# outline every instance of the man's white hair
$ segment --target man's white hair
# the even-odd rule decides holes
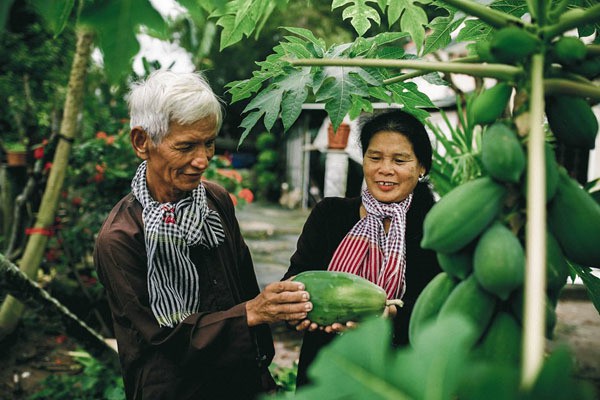
[[[221,101],[215,94],[202,74],[197,72],[181,73],[165,70],[159,70],[151,73],[145,81],[136,82],[131,85],[131,89],[127,97],[130,116],[130,128],[140,126],[146,131],[155,144],[159,144],[169,132],[169,125],[172,121],[182,125],[192,124],[211,115],[215,118],[217,131],[221,128],[223,116],[223,107]]]

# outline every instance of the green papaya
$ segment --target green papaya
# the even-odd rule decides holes
[[[387,294],[382,288],[366,279],[350,273],[316,270],[303,272],[295,276],[292,280],[304,283],[306,291],[310,292],[310,298],[313,308],[308,314],[307,318],[313,322],[323,326],[330,325],[335,322],[343,323],[349,321],[357,321],[368,316],[379,315],[383,312],[386,305]]]
[[[569,146],[578,148],[591,149],[595,148],[595,140],[598,130],[598,122],[596,117],[589,104],[583,98],[572,96],[551,96],[546,99],[545,109],[549,126],[557,140]]]
[[[458,283],[449,274],[442,272],[435,276],[425,287],[418,297],[413,308],[410,318],[409,325],[409,340],[412,345],[416,337],[422,332],[423,328],[428,323],[434,321],[440,309],[449,295]]]
[[[569,273],[569,268],[562,251],[558,243],[552,234],[548,232],[546,239],[546,248],[547,268],[546,270],[547,290],[553,293],[559,292],[566,284]]]
[[[490,293],[494,294],[503,300],[507,300],[511,292],[522,286],[524,280],[525,262],[524,250],[519,240],[509,229],[497,221],[485,231],[481,236],[475,249],[473,261],[473,268],[474,274],[481,286]]]
[[[491,53],[490,46],[490,42],[486,40],[479,40],[474,43],[475,52],[482,62],[486,62],[491,63],[495,62],[495,59]]]
[[[465,183],[455,188],[442,197],[430,210],[424,220],[424,234],[421,243],[422,247],[444,253],[453,253],[461,249],[479,235],[501,211],[507,192],[506,188],[489,177],[481,177]]]
[[[477,348],[476,353],[484,359],[493,363],[508,364],[517,367],[520,362],[520,358],[522,348],[521,343],[521,327],[517,320],[510,314],[504,311],[500,311],[494,317],[480,344]]]
[[[554,304],[547,295],[545,301],[545,334],[548,339],[552,339],[555,326],[557,321],[556,308],[555,304]],[[510,311],[517,319],[521,323],[523,323],[523,306],[524,308],[523,290],[518,290],[512,294],[509,300],[509,307]]]
[[[586,46],[579,38],[575,37],[563,36],[552,44],[552,55],[555,60],[564,65],[570,65],[581,61],[585,59],[587,52]]]
[[[551,145],[547,141],[545,144],[545,168],[546,198],[547,203],[552,200],[556,192],[557,187],[558,183],[558,162],[557,164],[555,153]],[[526,173],[521,187],[523,195],[527,196],[528,177]]]
[[[484,133],[482,139],[482,148],[481,153],[483,166],[491,176],[501,181],[515,183],[519,182],[521,176],[525,168],[526,162],[525,153],[516,133],[509,127],[502,123],[495,123],[487,128]]]
[[[457,252],[448,254],[444,253],[437,253],[437,259],[443,271],[456,278],[463,280],[472,273],[473,265],[473,254],[474,246],[468,245]]]
[[[477,95],[473,101],[470,111],[471,115],[471,119],[474,124],[480,124],[482,125],[489,124],[497,120],[501,116],[504,111],[512,93],[512,87],[506,83],[501,82]]]
[[[495,310],[497,301],[495,297],[484,290],[478,283],[474,275],[470,275],[469,277],[458,284],[450,294],[438,313],[438,319],[454,314],[460,314],[466,317],[473,323],[476,330],[474,337],[478,340],[483,334],[490,322]]]
[[[595,267],[600,267],[600,205],[575,181],[568,176],[562,167],[559,171],[559,179],[557,191],[548,211],[548,223],[551,231],[557,240],[568,259],[584,266]]]
[[[497,31],[494,35],[491,41],[490,48],[491,53],[500,62],[512,64],[522,60],[526,57],[535,52],[540,44],[540,40],[534,35],[521,28],[514,26],[508,26]]]

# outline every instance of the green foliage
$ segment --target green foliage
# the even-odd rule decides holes
[[[280,391],[289,394],[293,394],[296,389],[296,379],[297,363],[295,362],[291,367],[281,366],[273,363],[268,367]]]
[[[120,400],[125,399],[124,385],[119,371],[115,371],[107,367],[99,362],[87,353],[83,351],[78,351],[73,354],[76,361],[82,365],[83,369],[80,373],[73,375],[49,375],[42,383],[43,389],[31,396],[28,400],[51,400],[55,399],[92,400],[100,399],[113,400]]]
[[[103,53],[107,76],[112,80],[116,81],[130,71],[131,57],[137,53],[140,47],[136,37],[139,28],[142,24],[155,32],[164,32],[164,22],[161,16],[147,0],[97,1],[86,2],[79,19],[79,23],[93,27],[98,36],[98,43]]]
[[[375,58],[404,57],[401,41],[406,37],[406,33],[381,33],[372,38],[364,39],[351,43],[326,47],[323,41],[316,38],[311,31],[301,28],[285,28],[295,36],[284,36],[285,40],[275,47],[275,53],[262,62],[257,63],[262,69],[253,73],[253,78],[232,82],[228,86],[234,102],[247,98],[257,93],[244,110],[247,114],[241,125],[245,129],[239,141],[243,141],[260,118],[264,118],[264,126],[270,131],[281,112],[284,131],[288,129],[299,115],[303,103],[308,99],[323,102],[335,129],[352,109],[354,115],[364,109],[370,110],[370,105],[360,101],[358,109],[354,108],[358,98],[369,98],[404,104],[407,110],[421,117],[429,115],[421,108],[434,106],[428,97],[419,91],[413,82],[393,83],[383,87],[383,80],[389,77],[385,70],[370,68],[346,67],[292,67],[287,60],[311,57],[318,58],[341,57],[367,57]]]

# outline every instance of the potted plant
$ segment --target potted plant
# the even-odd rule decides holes
[[[26,165],[27,159],[27,148],[26,144],[21,141],[9,142],[4,142],[2,146],[6,155],[6,164],[9,166],[22,166]]]

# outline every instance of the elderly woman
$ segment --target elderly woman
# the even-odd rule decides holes
[[[404,307],[396,311],[395,306],[388,311],[394,322],[393,345],[408,344],[408,323],[416,298],[429,281],[441,271],[434,252],[422,249],[420,245],[424,217],[434,203],[434,197],[425,178],[431,168],[432,158],[432,147],[425,129],[419,121],[409,114],[399,110],[376,115],[362,125],[360,138],[363,154],[363,168],[365,185],[360,198],[325,198],[314,208],[306,222],[284,279],[288,278],[307,270],[325,270],[350,272],[365,278],[385,289],[389,299],[398,298],[403,299]],[[307,319],[293,322],[298,330],[305,330],[300,356],[297,379],[298,386],[308,383],[307,370],[321,348],[335,338],[335,333],[347,328],[337,323],[327,327],[320,327]]]
[[[269,285],[260,294],[249,250],[241,235],[230,198],[224,188],[200,179],[215,151],[215,142],[222,120],[222,105],[201,75],[193,73],[179,74],[167,71],[156,71],[145,81],[134,85],[128,97],[131,121],[131,141],[134,151],[142,161],[131,183],[132,191],[116,204],[108,216],[97,237],[94,258],[100,281],[105,286],[113,319],[127,399],[253,399],[259,393],[274,389],[274,382],[267,368],[274,352],[269,324],[276,321],[305,318],[311,306],[303,286],[293,282],[277,282]]]

